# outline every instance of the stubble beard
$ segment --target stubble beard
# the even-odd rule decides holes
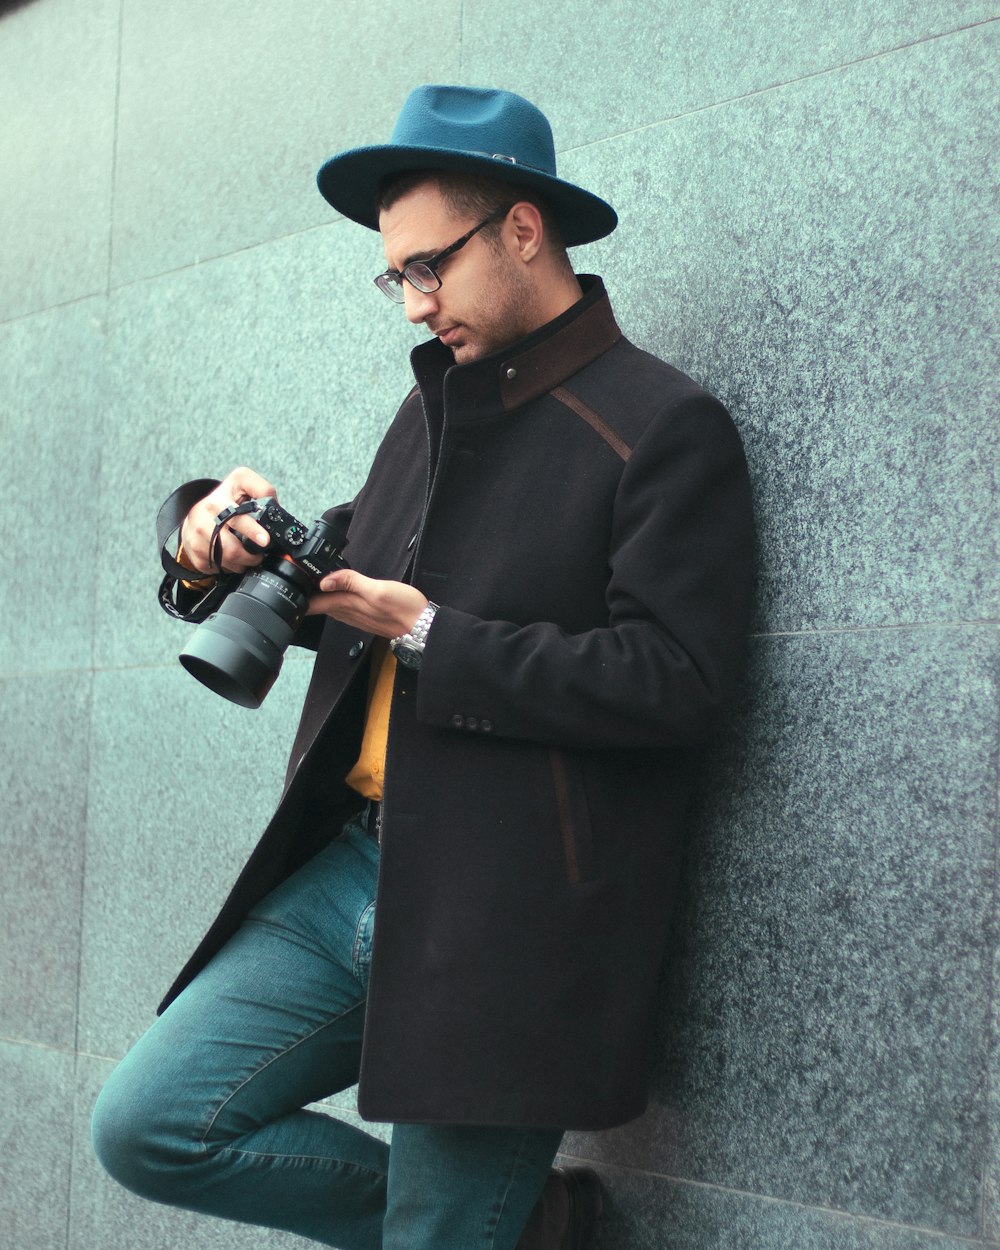
[[[529,277],[517,266],[510,262],[499,267],[495,279],[483,293],[476,310],[474,323],[469,326],[470,341],[452,348],[456,363],[469,363],[506,347],[538,328],[540,324],[537,296]]]

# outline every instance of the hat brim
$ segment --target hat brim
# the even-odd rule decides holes
[[[375,206],[380,183],[389,175],[411,170],[453,170],[485,175],[537,190],[551,207],[556,217],[565,247],[576,246],[605,237],[615,229],[618,221],[616,212],[607,202],[575,185],[541,171],[487,154],[479,155],[445,148],[401,146],[389,144],[353,149],[330,158],[317,172],[317,184],[322,195],[334,209],[350,219],[373,230],[379,229]]]

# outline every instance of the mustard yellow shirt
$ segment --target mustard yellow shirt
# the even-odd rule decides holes
[[[383,797],[385,763],[390,710],[396,667],[396,660],[385,639],[377,639],[373,646],[366,718],[359,758],[345,778],[347,784],[369,800],[381,801]]]

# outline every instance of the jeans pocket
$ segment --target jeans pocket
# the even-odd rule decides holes
[[[353,975],[366,992],[369,978],[374,931],[375,903],[373,899],[362,913],[358,921],[353,945],[352,960]]]

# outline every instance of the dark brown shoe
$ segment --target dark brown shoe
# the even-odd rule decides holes
[[[596,1173],[589,1169],[580,1167],[556,1167],[551,1170],[541,1197],[535,1207],[515,1250],[598,1250],[598,1227],[603,1205],[601,1184]]]

